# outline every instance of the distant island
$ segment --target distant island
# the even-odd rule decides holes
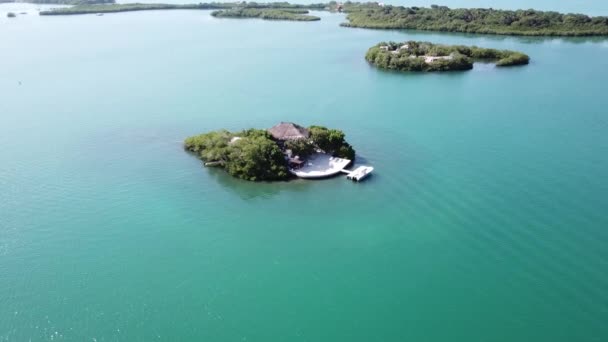
[[[471,8],[452,9],[445,6],[415,7],[393,6],[375,2],[357,3],[348,1],[344,3],[335,2],[308,4],[292,4],[285,2],[274,2],[268,3],[246,2],[178,4],[156,4],[134,3],[116,4],[114,0],[31,0],[36,3],[71,4],[73,7],[41,11],[40,15],[61,15],[107,13],[131,11],[185,9],[216,10],[212,15],[216,17],[229,18],[256,18],[273,20],[315,21],[321,18],[307,14],[304,10],[347,12],[347,21],[340,25],[347,27],[382,29],[401,29],[488,34],[535,36],[608,36],[608,17],[602,16],[593,17],[582,14],[562,14],[557,12],[529,10],[506,10]]]
[[[280,8],[276,9],[272,8],[235,8],[237,9],[218,10],[211,13],[212,16],[222,18],[258,18],[268,20],[280,20],[303,21],[317,21],[321,19],[316,16],[308,15],[309,11],[305,9],[300,9]]]
[[[111,4],[115,3],[115,0],[26,0],[28,1],[22,0],[0,0],[0,3],[24,3],[43,4],[66,5],[78,5],[99,4]]]
[[[286,180],[295,175],[312,178],[320,178],[338,173],[355,159],[355,151],[351,145],[346,142],[345,135],[342,131],[318,126],[303,127],[294,123],[282,122],[267,130],[249,129],[234,133],[226,130],[215,131],[187,138],[184,143],[184,148],[191,152],[204,161],[206,166],[222,167],[231,175],[238,178],[251,181],[269,181]],[[306,168],[311,168],[309,173]]]
[[[16,16],[16,14],[12,12],[8,12],[7,15],[8,18],[15,18]]]
[[[368,62],[377,67],[384,69],[402,71],[448,71],[469,70],[473,68],[474,61],[488,61],[493,62],[499,67],[525,65],[529,63],[529,56],[520,52],[482,48],[474,46],[432,44],[428,42],[409,41],[400,43],[392,42],[382,42],[370,48],[367,52],[365,57]]]
[[[307,15],[308,10],[327,10],[327,4],[313,4],[305,5],[291,4],[284,2],[267,3],[243,2],[231,2],[221,3],[217,2],[207,3],[185,4],[168,4],[158,3],[154,4],[134,3],[117,4],[112,0],[104,0],[113,2],[106,4],[92,4],[90,3],[78,4],[72,7],[60,8],[45,11],[41,11],[39,15],[71,15],[126,12],[136,11],[159,10],[217,10],[211,13],[216,17],[249,18],[257,18],[271,20],[285,20],[308,21],[321,20],[318,17]]]
[[[157,10],[177,10],[181,9],[200,10],[207,10],[221,8],[225,8],[223,4],[217,3],[184,4],[161,4],[163,3],[153,4],[134,3],[118,4],[113,3],[111,4],[82,4],[71,7],[51,9],[53,10],[40,11],[40,15],[76,15],[85,14],[108,13],[112,13],[136,11]],[[230,4],[226,4],[227,7]]]
[[[544,12],[531,9],[525,10],[505,10],[473,8],[469,9],[451,9],[445,6],[434,5],[430,8],[393,6],[376,3],[352,3],[346,2],[343,6],[342,10],[347,13],[347,22],[341,26],[378,29],[404,29],[453,32],[510,35],[541,36],[608,36],[608,17],[592,17],[581,14],[563,14],[555,12]]]

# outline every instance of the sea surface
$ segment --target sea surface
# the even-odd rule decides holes
[[[608,39],[546,39],[340,28],[341,14],[318,13],[322,21],[309,23],[214,19],[205,11],[165,11],[61,17],[38,17],[40,5],[0,4],[0,341],[387,341],[602,342],[608,339]],[[357,163],[375,166],[372,178],[358,185],[339,177],[322,181],[251,183],[234,179],[219,170],[204,168],[198,160],[183,151],[181,143],[186,136],[217,129],[267,128],[283,120],[343,129],[360,156]],[[370,68],[363,57],[368,47],[381,41],[410,39],[520,50],[530,55],[533,63],[524,67],[501,69],[478,63],[472,71],[446,74],[398,74]],[[608,2],[596,1],[474,2],[480,6],[518,5],[608,15]],[[29,12],[14,19],[5,18],[8,11]],[[446,5],[465,5],[458,0]]]

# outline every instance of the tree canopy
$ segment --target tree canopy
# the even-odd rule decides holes
[[[320,126],[309,126],[310,138],[318,147],[327,153],[334,155],[332,156],[354,160],[355,158],[355,150],[345,139],[345,135],[342,131],[335,129],[330,129]]]
[[[317,21],[321,19],[316,16],[308,15],[309,11],[304,9],[280,8],[277,9],[273,8],[234,8],[236,9],[221,10],[215,11],[211,13],[212,16],[222,18],[258,18],[266,20],[278,20],[301,21]]]
[[[267,132],[263,130],[251,129],[235,133],[224,130],[211,132],[187,138],[184,143],[185,149],[194,153],[205,162],[217,162],[226,169],[228,173],[238,178],[253,181],[282,180],[288,177],[286,163],[282,151]]]

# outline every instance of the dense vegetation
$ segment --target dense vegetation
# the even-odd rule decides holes
[[[250,129],[242,132],[232,133],[224,130],[212,132],[191,137],[185,140],[185,149],[197,154],[204,162],[218,162],[227,172],[235,177],[252,181],[266,181],[287,179],[289,175],[284,155],[279,147],[269,134],[264,130]],[[237,141],[230,142],[233,137],[241,137]]]
[[[297,155],[302,158],[306,158],[312,154],[318,149],[333,156],[351,160],[355,160],[355,150],[345,139],[345,135],[342,131],[334,129],[330,129],[320,126],[310,126],[308,129],[310,135],[308,139],[302,139],[287,141],[284,148],[291,150],[293,155]]]
[[[211,15],[215,17],[236,18],[258,18],[268,20],[279,20],[302,21],[313,21],[320,20],[319,17],[308,15],[309,11],[304,9],[292,9],[288,8],[284,9],[280,8],[277,9],[273,8],[236,8],[234,9],[213,11]]]
[[[379,68],[402,71],[445,71],[468,70],[472,69],[474,61],[493,61],[499,67],[529,64],[529,57],[521,52],[481,48],[475,46],[449,45],[442,45],[423,42],[410,41],[401,43],[389,42],[382,42],[370,48],[367,52],[365,57],[367,61]]]
[[[290,140],[285,143],[285,150],[291,150],[293,156],[297,156],[303,159],[307,158],[316,152],[316,148],[313,142],[309,139],[298,139],[294,140]]]
[[[348,22],[342,26],[381,29],[407,29],[473,33],[539,36],[543,35],[554,36],[579,36],[608,35],[608,17],[591,17],[581,14],[565,14],[532,10],[521,10],[471,9],[451,9],[447,7],[434,5],[429,8],[394,6],[383,6],[376,3],[352,3],[346,2],[343,10],[348,13],[347,18]]]
[[[332,156],[354,160],[355,158],[355,151],[351,145],[345,140],[345,135],[341,130],[331,129],[319,126],[309,126],[310,140],[319,148],[327,153],[334,155]]]
[[[344,139],[344,133],[338,130],[312,125],[309,129],[310,135],[309,139],[288,140],[284,144],[274,140],[270,133],[264,130],[251,129],[233,133],[226,130],[215,131],[187,138],[184,143],[185,149],[195,154],[202,160],[224,168],[228,173],[235,177],[251,181],[265,181],[284,180],[290,177],[286,157],[286,149],[291,150],[293,156],[298,155],[301,159],[305,159],[319,149],[332,155],[353,160],[355,156],[355,150]]]
[[[181,4],[164,4],[160,3],[156,4],[131,3],[121,4],[97,5],[93,4],[83,4],[68,8],[63,8],[46,11],[41,11],[39,15],[70,15],[83,14],[106,13],[153,10],[174,10],[178,9],[195,10],[226,10],[229,12],[241,10],[245,9],[250,10],[256,9],[261,10],[266,10],[265,16],[275,16],[280,15],[287,16],[306,15],[295,13],[299,10],[313,9],[320,10],[326,8],[327,4],[317,4],[303,5],[291,4],[283,2],[266,3],[244,2],[239,2],[225,3],[213,2],[211,3]],[[280,13],[274,13],[270,10],[280,10]],[[58,0],[61,1],[82,1],[80,0]],[[105,1],[103,0],[83,0],[86,1]]]

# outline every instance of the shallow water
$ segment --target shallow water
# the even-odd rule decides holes
[[[321,22],[303,23],[213,19],[204,11],[159,11],[96,16],[50,17],[20,16],[12,21],[0,16],[0,147],[0,341],[148,341],[155,340],[258,341],[603,341],[608,339],[608,214],[608,145],[605,84],[608,74],[608,41],[601,39],[542,39],[350,29],[337,26],[344,17],[321,12]],[[376,173],[367,181],[356,185],[340,177],[324,181],[257,184],[234,180],[218,170],[207,169],[181,149],[183,137],[218,128],[270,127],[280,120],[342,128],[360,155],[359,163],[373,165]],[[362,59],[367,48],[379,41],[411,39],[521,50],[533,57],[529,66],[504,70],[479,63],[471,72],[444,74],[398,74],[374,70]],[[606,13],[607,5],[595,1],[593,11]]]

